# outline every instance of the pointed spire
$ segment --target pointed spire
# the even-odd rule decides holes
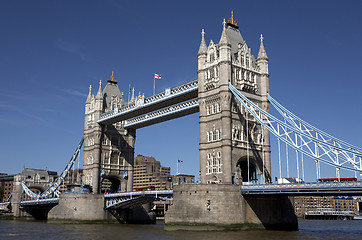
[[[202,29],[201,36],[202,34],[202,38],[200,46],[198,53],[198,55],[205,54],[207,53],[207,47],[205,41],[204,35],[205,35],[204,29]]]
[[[268,60],[268,59],[263,43],[263,39],[264,39],[262,34],[261,33],[260,42],[261,40],[260,47],[258,55],[258,59],[263,59]]]
[[[89,88],[89,92],[86,102],[89,102],[92,96],[91,95],[92,86],[90,84]]]
[[[223,45],[225,44],[229,44],[229,40],[227,35],[226,32],[226,22],[224,18],[223,20],[223,31],[220,39],[219,44]]]
[[[133,87],[132,92],[131,103],[135,101],[135,95],[134,97],[135,90]]]
[[[99,88],[97,93],[96,98],[102,98],[103,96],[101,85],[102,85],[102,81],[100,80],[99,84]]]

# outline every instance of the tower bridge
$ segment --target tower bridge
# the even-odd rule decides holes
[[[250,48],[242,36],[233,15],[226,23],[224,19],[220,40],[217,44],[211,40],[207,47],[205,39],[205,30],[201,31],[201,41],[198,53],[198,75],[197,79],[147,98],[140,94],[136,98],[133,91],[131,101],[125,102],[113,73],[103,89],[100,81],[98,92],[94,95],[91,87],[85,104],[83,181],[95,195],[62,196],[51,204],[60,203],[49,213],[53,217],[66,217],[77,216],[85,203],[94,196],[92,206],[102,218],[106,218],[104,212],[99,212],[100,208],[111,211],[113,215],[127,219],[125,212],[149,201],[162,198],[173,199],[173,204],[166,214],[165,223],[169,225],[180,224],[242,224],[251,223],[261,225],[268,229],[298,229],[297,220],[288,197],[290,195],[317,194],[330,194],[361,195],[361,182],[349,184],[298,184],[284,185],[271,184],[271,156],[270,135],[277,137],[279,157],[279,177],[282,177],[282,166],[280,146],[283,143],[297,152],[297,178],[304,177],[304,156],[316,164],[316,176],[320,179],[320,163],[334,167],[337,179],[342,168],[356,173],[362,173],[362,149],[340,140],[307,123],[282,106],[269,93],[269,81],[268,58],[261,35],[258,57],[252,56]],[[133,182],[134,149],[136,136],[136,129],[190,114],[199,112],[199,126],[200,176],[202,184],[180,185],[169,191],[132,192]],[[22,204],[25,206],[39,205],[42,197],[54,193],[74,161],[77,154],[72,157],[60,179],[42,195],[32,196],[38,200]],[[109,187],[118,193],[99,195],[101,191]],[[269,113],[269,107],[275,108],[280,115],[274,116]],[[75,152],[79,152],[82,141]],[[285,165],[289,165],[287,156]]]

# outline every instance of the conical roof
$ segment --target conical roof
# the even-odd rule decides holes
[[[263,43],[263,39],[264,39],[262,35],[261,33],[260,42],[261,40],[260,47],[258,55],[258,59],[264,59],[268,60],[268,59]]]
[[[121,106],[126,105],[126,103],[123,98],[123,96],[120,91],[118,87],[117,82],[113,75],[113,71],[112,74],[112,75],[109,79],[104,89],[103,88],[104,104],[104,109],[109,108],[110,108],[112,98],[117,96],[118,97],[121,99]]]

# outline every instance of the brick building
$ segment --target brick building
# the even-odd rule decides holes
[[[334,211],[352,211],[356,214],[360,213],[359,212],[358,203],[360,199],[349,197],[333,197],[327,196],[323,197],[315,196],[310,196],[306,197],[294,197],[293,199],[294,205],[294,209],[297,216],[303,218],[307,211],[312,211],[318,209],[331,209]]]
[[[150,186],[154,186],[156,190],[172,189],[172,178],[170,174],[170,167],[165,167],[161,166],[160,162],[153,157],[147,156],[137,155],[134,161],[133,189],[135,191],[137,188]]]

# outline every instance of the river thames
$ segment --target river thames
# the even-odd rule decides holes
[[[198,240],[205,239],[209,240],[262,239],[272,240],[277,239],[299,239],[303,240],[308,239],[334,239],[341,239],[345,240],[356,239],[362,240],[362,220],[340,221],[319,221],[315,220],[299,221],[299,231],[292,232],[280,231],[253,230],[247,231],[198,232],[196,231],[164,231],[162,222],[152,225],[132,225],[110,224],[57,224],[38,221],[22,221],[0,220],[0,240],[6,240],[19,239],[23,240],[48,239],[90,239],[94,240],[101,239],[140,239],[144,240],[165,239],[196,239]]]

